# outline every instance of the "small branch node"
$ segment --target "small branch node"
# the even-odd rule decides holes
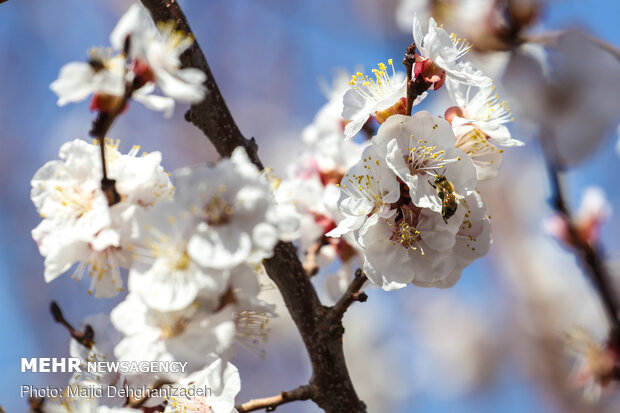
[[[367,294],[360,291],[364,284],[368,279],[361,269],[358,268],[355,272],[355,276],[345,292],[336,304],[329,310],[328,317],[329,320],[335,323],[341,321],[344,314],[354,301],[365,302],[368,298]]]

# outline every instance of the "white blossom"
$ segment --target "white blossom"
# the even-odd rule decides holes
[[[239,374],[236,367],[230,363],[217,359],[202,370],[192,374],[186,378],[182,379],[172,387],[176,388],[192,390],[201,389],[207,389],[209,394],[180,397],[172,397],[167,400],[167,404],[164,413],[190,412],[230,413],[237,412],[235,408],[235,398],[239,391],[241,384]]]
[[[131,292],[139,295],[148,307],[162,311],[173,311],[180,310],[188,306],[201,294],[202,299],[209,297],[216,302],[228,285],[228,272],[205,269],[188,254],[188,242],[197,225],[189,213],[184,213],[179,205],[172,201],[166,201],[137,215],[140,228],[140,238],[127,248],[134,255],[134,263],[130,271],[128,285]]]
[[[446,288],[455,284],[460,277],[462,270],[476,259],[486,254],[491,243],[490,224],[479,196],[475,193],[461,201],[456,215],[451,218],[452,222],[444,223],[440,214],[429,209],[418,208],[413,205],[404,206],[390,218],[382,219],[374,214],[360,231],[360,243],[364,249],[364,273],[374,282],[386,290],[402,288],[411,283],[419,286]]]
[[[89,62],[70,62],[61,68],[58,78],[49,86],[58,97],[58,105],[63,106],[69,103],[81,102],[91,95],[93,96],[90,106],[91,110],[110,111],[121,103],[127,85],[130,80],[126,66],[126,60],[123,54],[115,54],[111,49],[94,48],[89,51]],[[163,112],[166,117],[170,117],[174,106],[174,100],[170,98],[154,95],[154,87],[153,83],[147,83],[133,92],[132,97],[150,109]]]
[[[350,83],[351,87],[344,95],[342,117],[349,120],[344,131],[346,139],[350,139],[358,133],[371,116],[375,116],[378,112],[386,110],[396,104],[400,105],[399,111],[404,113],[406,104],[403,100],[406,95],[406,76],[400,72],[395,72],[392,59],[388,59],[388,64],[391,68],[392,73],[391,77],[387,67],[383,62],[378,65],[379,69],[372,69],[373,77],[365,76],[360,72],[353,75]],[[426,92],[415,99],[414,104],[419,104],[426,96]]]
[[[138,361],[154,360],[163,361],[168,360],[187,361],[189,371],[195,371],[206,364],[205,356],[209,354],[229,356],[233,342],[237,342],[253,352],[258,349],[258,345],[267,338],[269,317],[273,315],[274,307],[257,298],[260,288],[256,273],[248,266],[244,264],[231,269],[229,274],[224,274],[228,281],[220,295],[214,297],[214,291],[209,287],[201,287],[194,301],[185,307],[177,310],[167,310],[147,305],[142,297],[134,292],[130,283],[130,295],[112,311],[111,318],[114,325],[124,336],[115,349],[115,355],[119,360]]]
[[[134,3],[121,18],[110,36],[111,44],[118,50],[123,50],[127,38],[130,44],[129,55],[133,60],[137,77],[143,75],[147,79],[155,83],[165,95],[177,100],[197,103],[203,100],[206,93],[206,89],[203,84],[207,76],[200,70],[195,68],[181,68],[180,55],[194,43],[194,38],[175,28],[174,23],[161,24],[157,28],[148,13],[139,3]]]
[[[200,103],[207,93],[204,84],[207,75],[197,68],[181,68],[180,55],[194,43],[193,37],[175,28],[172,22],[156,26],[146,10],[139,4],[135,2],[121,18],[110,36],[110,41],[113,47],[109,49],[100,48],[91,50],[88,62],[72,62],[61,68],[58,79],[49,86],[59,97],[58,102],[61,106],[71,102],[80,102],[92,94],[91,109],[103,111],[125,110],[119,107],[126,92],[132,90],[131,97],[150,109],[163,112],[166,117],[171,117],[175,100],[193,103]],[[165,97],[154,94],[156,86],[164,93]]]
[[[380,155],[376,147],[373,145],[366,147],[362,155],[362,159],[345,174],[340,185],[342,196],[338,204],[339,209],[344,218],[338,223],[338,227],[328,233],[327,236],[336,237],[360,229],[371,215],[376,215],[384,218],[392,214],[391,204],[397,202],[400,196],[399,184],[396,176],[387,163]]]
[[[429,112],[421,111],[410,117],[399,115],[392,116],[381,126],[377,134],[373,139],[373,145],[377,148],[377,152],[385,156],[386,162],[396,176],[408,186],[411,199],[416,206],[430,209],[437,212],[442,212],[442,201],[437,195],[437,190],[431,185],[433,180],[439,175],[447,178],[454,188],[454,192],[460,197],[465,197],[474,191],[477,183],[475,169],[469,157],[461,150],[453,147],[455,143],[455,137],[451,127],[444,119],[432,116]]]
[[[259,173],[257,169],[250,161],[243,147],[237,147],[230,158],[224,159],[214,167],[199,167],[185,168],[175,173],[176,193],[176,201],[193,216],[197,224],[197,228],[188,243],[188,253],[196,262],[205,267],[219,269],[229,269],[245,261],[257,262],[272,255],[274,246],[280,238],[287,235],[285,229],[295,226],[295,218],[289,216],[276,206],[268,179]]]
[[[230,305],[218,310],[213,304],[196,301],[186,308],[178,311],[160,311],[147,307],[137,294],[129,294],[125,300],[112,310],[111,315],[112,324],[125,336],[114,349],[115,356],[122,361],[184,361],[188,362],[186,371],[195,371],[204,366],[210,353],[220,354],[227,350],[232,343],[234,335],[233,309]]]
[[[455,138],[450,126],[444,119],[432,117],[428,112],[420,112],[412,117],[393,115],[382,124],[371,145],[365,149],[362,160],[347,173],[341,183],[343,194],[338,207],[345,218],[327,236],[339,236],[353,232],[357,236],[363,252],[365,273],[375,283],[387,290],[401,288],[410,283],[422,286],[449,287],[457,281],[463,268],[487,252],[491,242],[489,221],[479,195],[475,192],[476,178],[475,168],[467,155],[452,146]],[[440,177],[448,183],[441,198],[436,182]],[[452,202],[448,212],[444,203],[449,196]]]
[[[604,393],[610,393],[612,389],[617,389],[617,384],[613,379],[618,359],[618,355],[616,347],[610,340],[606,342],[593,337],[591,333],[581,328],[574,328],[566,334],[566,350],[571,353],[574,359],[574,367],[570,377],[573,386],[583,391],[585,400],[591,403],[597,403]]]
[[[419,52],[416,56],[413,77],[417,78],[419,74],[423,75],[426,81],[432,83],[435,91],[442,86],[447,77],[463,83],[481,86],[490,85],[490,79],[480,73],[468,71],[463,63],[458,61],[472,48],[469,44],[455,34],[448,34],[442,27],[438,27],[436,22],[431,16],[427,33],[423,33],[422,27],[416,14],[413,20],[413,36],[415,44]]]
[[[124,248],[134,235],[133,219],[137,210],[148,207],[170,196],[172,189],[167,174],[161,166],[161,156],[158,151],[137,158],[138,146],[125,156],[117,150],[118,143],[106,143],[107,166],[109,177],[116,180],[116,187],[121,197],[121,202],[110,206],[100,186],[101,177],[100,148],[80,140],[75,140],[62,145],[59,155],[61,160],[50,161],[38,170],[32,180],[31,198],[43,220],[31,233],[45,259],[45,280],[50,282],[71,268],[75,263],[79,263],[72,277],[80,281],[86,271],[91,278],[90,292],[97,297],[109,297],[117,294],[123,284],[118,268],[130,266],[130,256]]]
[[[452,125],[456,138],[455,146],[468,154],[476,167],[478,180],[488,179],[497,176],[501,163],[503,150],[497,146],[511,147],[524,145],[521,141],[513,139],[506,123],[513,121],[507,102],[500,99],[494,86],[474,86],[462,83],[448,77],[446,85],[452,99],[457,104],[446,110],[445,117]],[[467,66],[470,73],[478,72],[473,67]]]
[[[92,94],[98,94],[114,96],[122,96],[125,89],[124,72],[124,58],[120,55],[112,55],[110,50],[93,48],[89,53],[89,62],[71,62],[62,67],[57,80],[51,83],[50,88],[58,95],[58,105],[63,106],[67,104],[82,101]]]

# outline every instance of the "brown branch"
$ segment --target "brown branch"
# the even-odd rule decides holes
[[[310,280],[297,256],[295,247],[290,243],[279,242],[275,248],[274,257],[264,262],[265,269],[280,291],[287,307],[301,335],[312,363],[313,374],[310,383],[315,389],[312,400],[329,413],[352,412],[350,413],[366,412],[365,406],[356,394],[347,369],[342,344],[343,328],[341,322],[333,323],[327,316],[329,309],[321,304]]]
[[[329,313],[329,319],[336,321],[340,321],[347,310],[354,301],[365,302],[368,297],[363,291],[360,291],[364,284],[368,279],[361,269],[357,269],[355,273],[355,277],[352,281],[343,295],[335,305],[331,309]]]
[[[259,399],[254,399],[235,407],[239,413],[249,412],[264,409],[269,412],[275,411],[276,407],[290,402],[307,400],[312,398],[314,390],[313,390],[312,386],[307,385],[303,385],[294,390],[286,392],[285,391],[275,396]]]
[[[421,73],[414,79],[412,78],[415,61],[416,48],[415,43],[411,43],[408,47],[403,58],[403,63],[406,67],[407,83],[407,94],[406,98],[407,102],[405,114],[410,117],[412,113],[412,108],[416,98],[428,90],[433,84],[425,81]]]
[[[588,241],[579,235],[579,232],[575,226],[573,217],[566,201],[564,187],[560,176],[561,168],[558,163],[551,137],[547,136],[541,141],[551,185],[552,193],[551,203],[553,208],[563,217],[566,223],[571,244],[577,251],[577,257],[588,272],[593,283],[599,294],[609,321],[611,325],[611,332],[610,337],[616,345],[620,345],[620,332],[619,307],[617,298],[614,293],[610,277],[604,264],[603,253],[601,247]]]
[[[182,54],[180,58],[183,67],[193,67],[202,70],[206,76],[204,84],[207,90],[207,95],[202,102],[192,105],[190,109],[185,115],[186,120],[192,123],[204,133],[211,141],[220,155],[227,158],[237,146],[244,146],[251,160],[260,169],[264,168],[257,154],[257,146],[253,138],[248,140],[242,134],[234,120],[226,104],[204,55],[197,41],[194,41],[191,47]],[[155,21],[160,22],[174,21],[178,29],[193,37],[193,35],[186,18],[176,0],[141,0],[143,4],[148,10]]]
[[[121,198],[115,187],[116,180],[108,178],[106,166],[105,147],[105,138],[110,128],[117,117],[126,108],[127,104],[133,93],[139,87],[137,78],[133,83],[126,84],[124,94],[110,111],[100,110],[97,116],[93,121],[89,134],[98,140],[100,148],[100,153],[102,168],[102,173],[101,188],[106,196],[109,206],[113,205],[120,202]]]
[[[406,113],[405,111],[406,116],[411,116],[412,112],[413,102],[415,98],[411,99],[409,92],[409,86],[412,79],[413,67],[415,63],[415,58],[416,48],[415,43],[411,43],[406,50],[405,55],[403,59],[403,63],[406,68],[407,99]]]
[[[334,325],[329,323],[326,317],[328,309],[320,303],[317,294],[298,257],[296,249],[291,243],[280,242],[275,246],[273,257],[264,261],[266,272],[279,289],[286,305],[302,337],[311,361],[313,373],[309,383],[313,387],[312,400],[329,413],[360,413],[366,411],[366,407],[356,394],[346,366],[342,343],[342,323]],[[263,166],[257,154],[257,147],[253,139],[248,140],[240,132],[221,94],[204,55],[196,41],[181,57],[183,67],[196,67],[206,74],[205,86],[208,92],[203,102],[192,106],[186,114],[186,119],[202,130],[222,156],[228,157],[237,146],[243,146],[254,164],[262,170]],[[141,0],[156,22],[174,21],[179,29],[191,36],[192,33],[185,17],[176,0]]]
[[[65,327],[69,332],[72,337],[82,345],[90,349],[92,347],[94,338],[94,331],[90,325],[86,325],[83,331],[76,330],[65,318],[60,308],[56,302],[52,301],[50,305],[50,311],[55,321]]]

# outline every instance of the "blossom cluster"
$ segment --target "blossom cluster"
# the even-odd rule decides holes
[[[373,70],[374,79],[355,72],[347,84],[342,73],[336,80],[328,96],[329,100],[305,132],[307,150],[301,160],[294,164],[277,192],[280,201],[293,204],[301,216],[302,227],[307,228],[301,236],[302,251],[309,250],[312,242],[322,243],[319,256],[321,266],[329,266],[327,259],[339,258],[342,265],[339,276],[328,278],[328,290],[332,296],[341,294],[352,274],[352,264],[362,266],[366,275],[376,284],[387,290],[401,288],[411,283],[421,286],[449,287],[458,280],[463,269],[488,251],[491,243],[490,222],[477,187],[478,181],[494,178],[499,172],[504,147],[522,146],[523,142],[513,139],[507,125],[513,119],[507,104],[497,94],[492,80],[468,62],[462,61],[470,46],[456,35],[450,35],[431,18],[425,34],[416,16],[413,25],[413,38],[417,49],[410,79],[426,82],[429,91],[438,91],[445,83],[452,105],[439,117],[423,111],[406,116],[407,84],[406,75],[395,71],[392,59]],[[429,94],[425,91],[412,102],[414,109]],[[366,139],[352,139],[362,128],[366,134]]]
[[[184,361],[188,367],[182,374],[77,374],[71,379],[70,386],[89,386],[139,384],[153,385],[161,380],[181,387],[204,382],[214,391],[208,398],[148,401],[154,405],[165,403],[166,411],[210,409],[217,413],[234,411],[234,398],[239,389],[239,374],[230,361],[234,341],[253,349],[264,337],[273,306],[261,300],[257,274],[279,240],[295,240],[320,269],[338,260],[341,268],[328,281],[328,290],[334,301],[341,295],[356,267],[361,267],[371,281],[388,291],[412,284],[425,287],[451,287],[459,278],[463,269],[487,253],[491,244],[490,221],[476,184],[497,175],[503,147],[522,145],[505,126],[512,119],[507,104],[497,96],[491,79],[462,58],[470,48],[457,35],[449,35],[431,19],[425,35],[416,17],[412,26],[417,51],[411,74],[396,73],[392,59],[373,71],[375,77],[339,75],[328,94],[329,101],[302,134],[307,151],[289,167],[286,178],[274,180],[255,166],[241,146],[214,166],[186,167],[170,175],[164,169],[159,151],[140,156],[138,146],[125,155],[118,150],[119,143],[101,139],[92,144],[77,139],[61,146],[58,160],[48,162],[33,176],[31,197],[43,221],[31,232],[45,260],[45,279],[49,282],[74,268],[73,279],[90,278],[89,292],[99,299],[129,291],[111,313],[84,320],[95,334],[87,341],[71,343],[71,354],[84,360],[153,361]],[[197,69],[181,68],[180,56],[194,41],[168,24],[156,27],[142,6],[133,5],[121,19],[110,38],[114,49],[92,52],[90,62],[65,65],[52,87],[61,104],[80,101],[92,94],[91,108],[118,115],[129,97],[170,114],[175,99],[195,103],[205,98],[204,74]],[[445,84],[453,104],[441,117],[422,110],[406,115],[408,78],[423,82],[433,94]],[[87,411],[126,410],[126,400],[74,400]],[[114,183],[119,200],[110,200],[101,186],[108,178]],[[68,400],[47,403],[46,411],[64,411]],[[423,92],[409,106],[417,106],[429,93]],[[363,129],[369,139],[352,139]],[[151,94],[157,86],[165,96]]]
[[[51,84],[51,88],[58,96],[58,104],[62,106],[69,103],[82,101],[92,94],[90,109],[108,112],[125,109],[121,105],[125,94],[129,93],[133,99],[143,104],[150,109],[163,112],[167,118],[171,116],[176,100],[192,103],[197,103],[203,100],[207,90],[202,84],[206,78],[204,73],[197,68],[181,68],[180,55],[193,45],[193,38],[176,29],[173,23],[156,26],[144,8],[138,4],[133,4],[120,20],[110,36],[111,48],[94,48],[89,51],[89,58],[87,62],[73,62],[66,65],[60,70],[59,78]],[[164,96],[154,94],[156,87],[160,89]]]
[[[169,400],[149,399],[151,406],[165,403],[166,411],[205,410],[227,413],[234,411],[234,399],[240,387],[238,371],[229,361],[236,342],[252,351],[260,351],[259,344],[265,339],[274,307],[257,298],[261,290],[258,278],[262,260],[272,256],[275,244],[296,228],[296,217],[276,205],[270,180],[254,166],[241,146],[216,165],[181,168],[171,176],[162,166],[162,155],[158,151],[139,156],[140,147],[134,146],[126,155],[119,150],[120,141],[96,139],[92,144],[78,139],[62,145],[58,159],[48,162],[36,172],[32,180],[31,197],[43,221],[31,232],[45,260],[45,279],[49,282],[72,269],[73,279],[89,278],[89,292],[98,298],[112,297],[127,290],[124,300],[109,313],[87,318],[84,322],[93,333],[90,339],[70,343],[72,356],[81,358],[84,365],[93,361],[181,361],[186,367],[183,372],[148,374],[93,374],[84,370],[71,379],[69,386],[152,386],[161,381],[177,387],[204,385],[211,389],[208,397],[199,396]],[[89,63],[69,63],[51,87],[59,96],[59,105],[79,101],[92,94],[91,109],[117,116],[122,102],[133,98],[155,109],[170,112],[175,99],[195,103],[205,98],[204,75],[199,69],[180,68],[179,55],[192,45],[193,39],[175,30],[172,24],[156,27],[144,9],[136,3],[123,16],[110,37],[117,55],[107,50],[93,51]],[[66,398],[45,402],[44,411],[128,411],[127,400]],[[102,183],[113,182],[119,199],[109,199]],[[166,97],[150,94],[157,85]]]
[[[260,288],[255,269],[263,259],[272,256],[275,243],[286,234],[282,222],[290,224],[272,200],[270,182],[249,160],[243,148],[237,148],[231,156],[214,167],[201,166],[181,169],[174,175],[174,191],[167,173],[160,166],[161,154],[154,152],[138,158],[136,147],[127,156],[117,151],[116,144],[107,143],[108,174],[116,180],[121,201],[110,206],[100,187],[99,146],[76,140],[63,145],[60,152],[61,160],[48,162],[33,177],[32,198],[44,220],[32,232],[45,260],[45,275],[48,282],[75,266],[73,277],[79,280],[87,273],[90,280],[90,291],[97,297],[111,297],[123,289],[121,267],[128,270],[128,295],[110,314],[111,325],[95,330],[95,344],[83,356],[84,360],[168,361],[175,360],[187,362],[189,372],[200,372],[212,360],[223,362],[231,355],[231,346],[235,341],[253,348],[265,335],[269,317],[274,308],[257,298]],[[114,377],[111,384],[119,384],[141,378]],[[89,382],[93,379],[81,377],[76,383]],[[107,340],[113,330],[117,340]],[[173,382],[184,377],[165,377]]]

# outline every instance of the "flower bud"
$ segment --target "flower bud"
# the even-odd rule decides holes
[[[455,117],[459,117],[464,118],[464,114],[463,109],[457,106],[452,106],[446,110],[444,116],[445,120],[452,124],[452,122]]]
[[[446,76],[446,72],[440,67],[430,60],[422,57],[416,54],[416,63],[414,64],[413,73],[414,78],[417,78],[420,74],[426,82],[433,84],[433,90],[438,90],[443,84],[445,80]]]

